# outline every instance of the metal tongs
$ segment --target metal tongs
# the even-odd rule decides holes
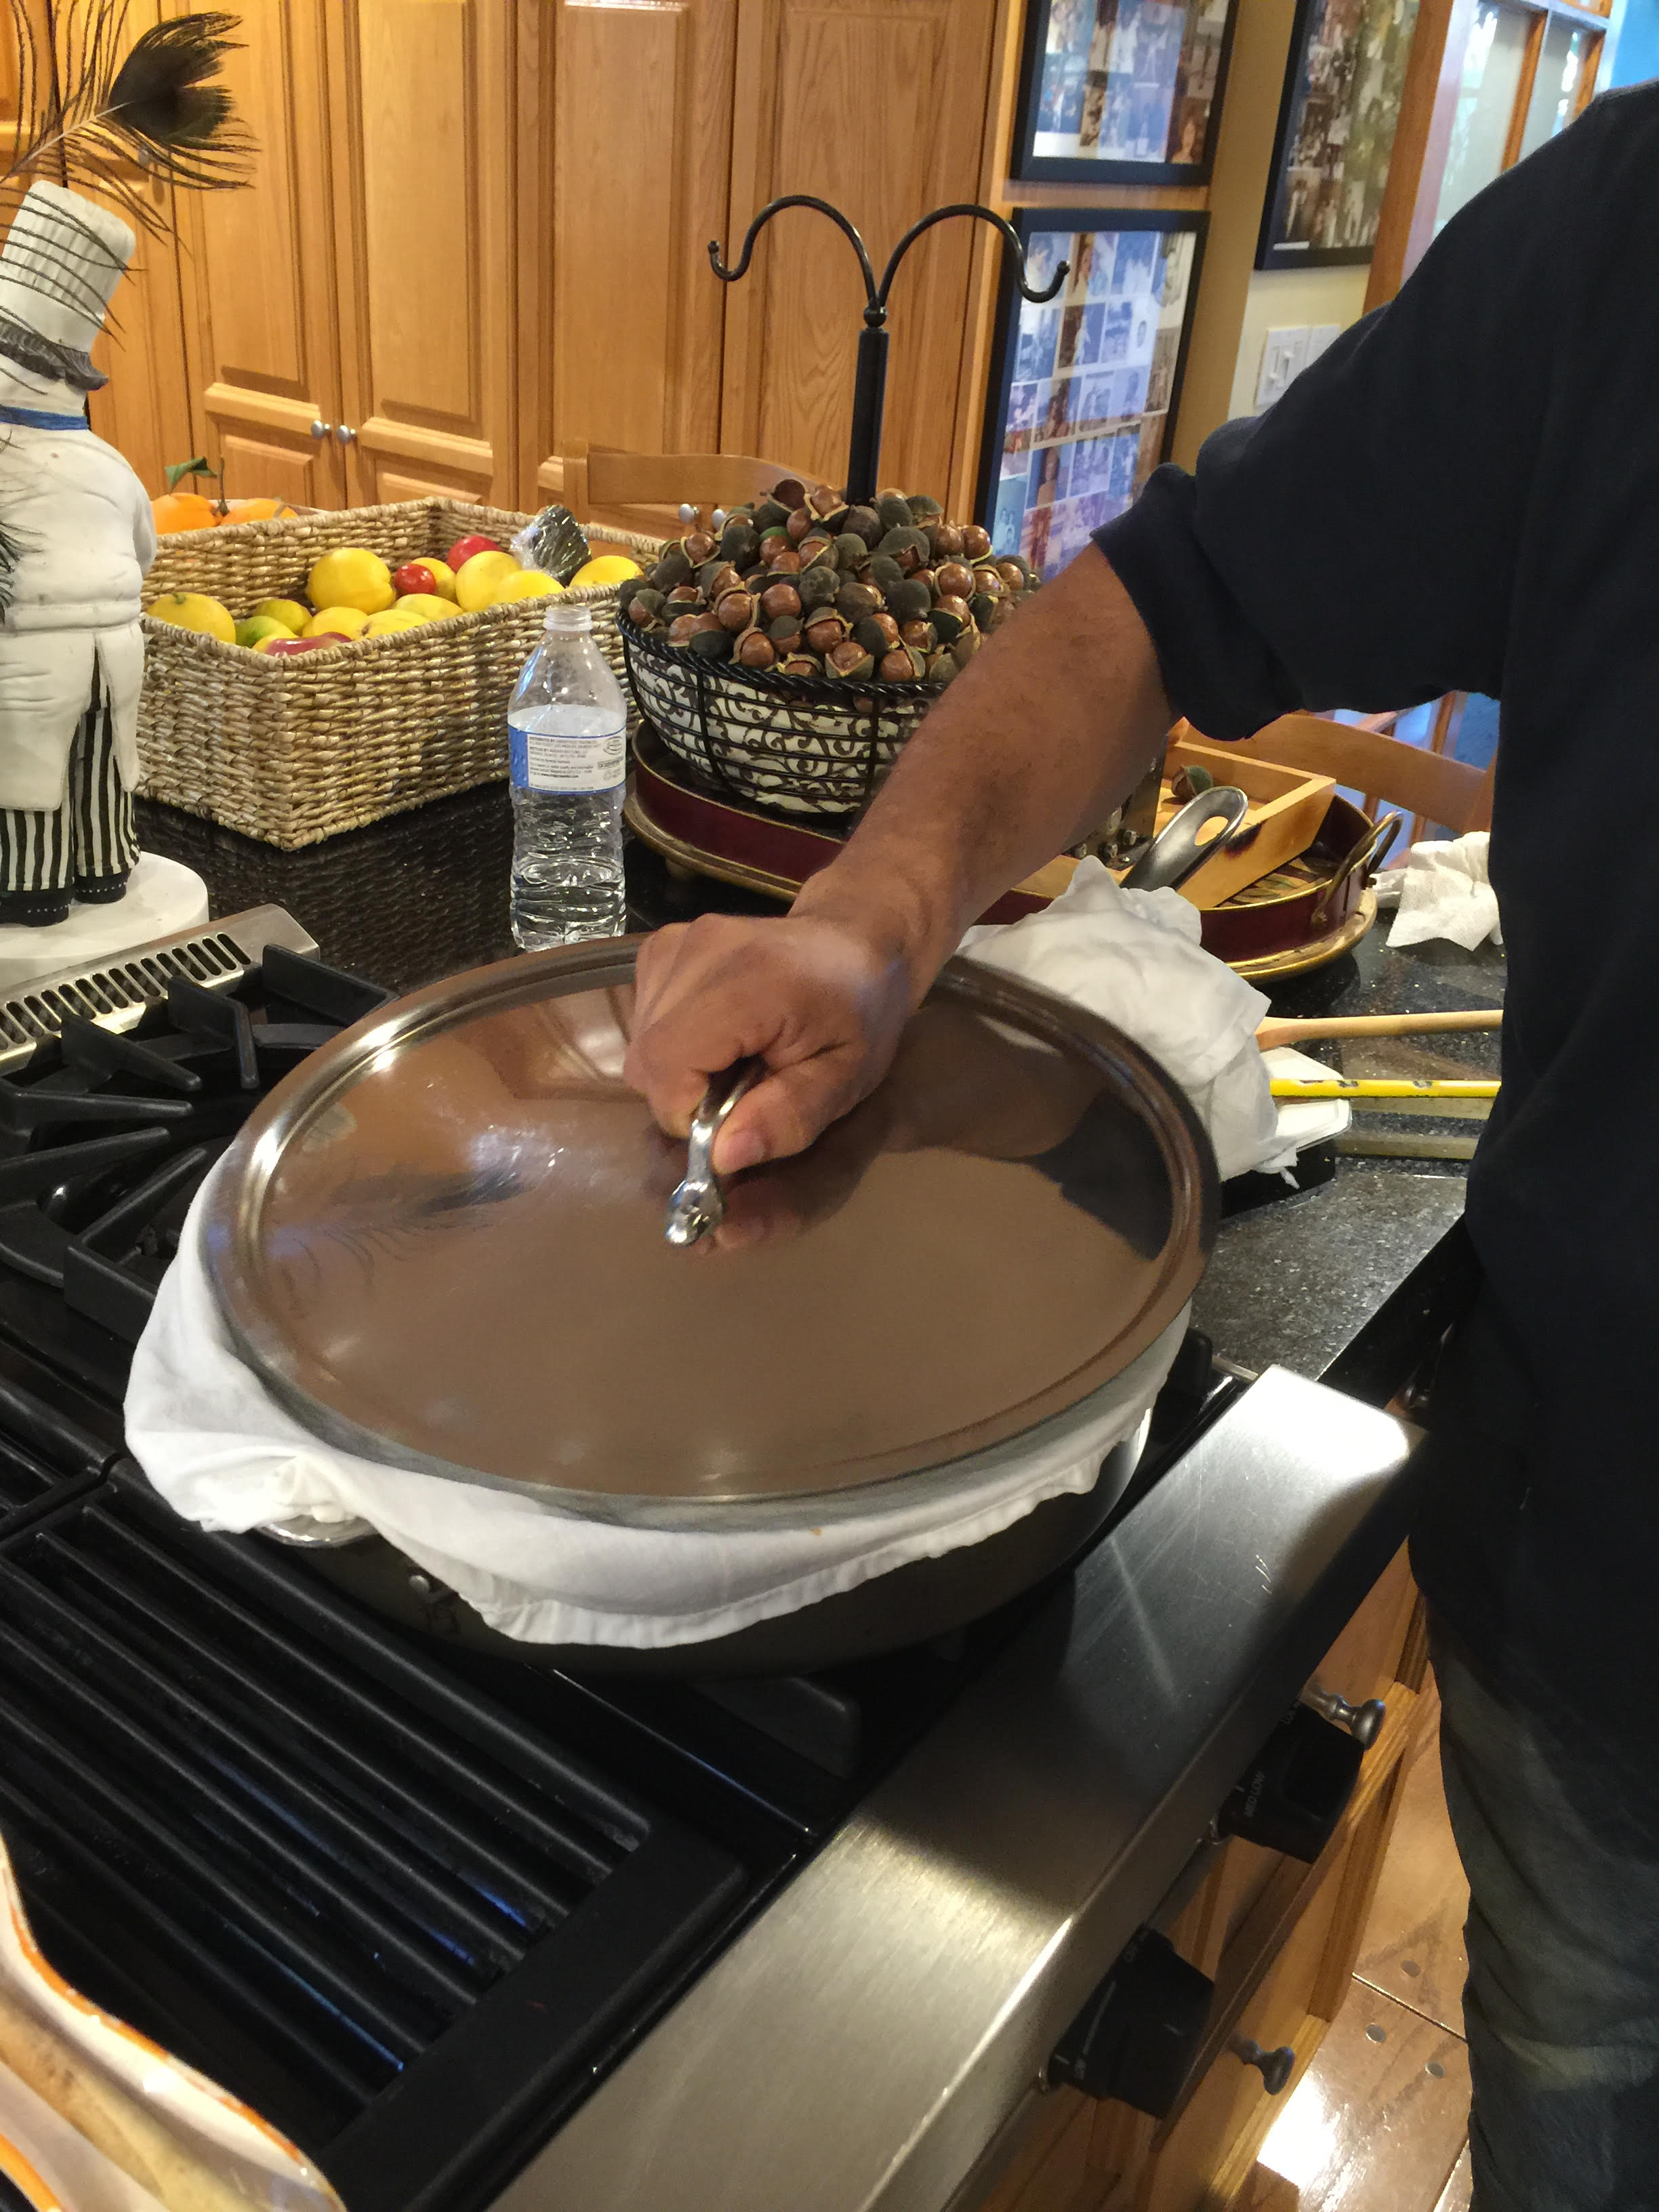
[[[686,1174],[671,1198],[665,1231],[666,1241],[674,1247],[690,1247],[719,1226],[726,1212],[724,1194],[712,1168],[712,1152],[717,1137],[737,1103],[765,1072],[764,1060],[752,1056],[737,1062],[711,1079],[692,1121],[689,1138]]]

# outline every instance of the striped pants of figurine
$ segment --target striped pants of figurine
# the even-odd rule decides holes
[[[101,671],[94,662],[93,692],[71,741],[64,805],[50,811],[0,809],[0,923],[46,926],[66,919],[71,899],[91,903],[112,902],[122,896],[138,853],[131,798],[121,781],[115,754],[111,708]]]

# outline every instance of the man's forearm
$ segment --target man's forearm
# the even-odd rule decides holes
[[[851,920],[872,931],[913,975],[918,997],[969,924],[1009,886],[1091,830],[1127,794],[1152,760],[1171,719],[1152,641],[1132,602],[1099,550],[1091,547],[997,635],[926,717],[842,854],[805,885],[793,911],[827,920]]]

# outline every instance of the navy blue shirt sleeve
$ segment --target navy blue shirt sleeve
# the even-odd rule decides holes
[[[1598,173],[1609,100],[1478,197],[1449,224],[1395,301],[1347,331],[1263,416],[1225,423],[1201,447],[1194,475],[1169,465],[1153,474],[1135,507],[1095,534],[1152,635],[1172,705],[1212,738],[1243,738],[1286,711],[1342,706],[1372,710],[1406,707],[1457,689],[1501,696],[1517,546],[1522,538],[1531,471],[1550,404],[1553,337],[1575,312],[1586,242],[1607,221]]]

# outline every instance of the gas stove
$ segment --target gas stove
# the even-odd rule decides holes
[[[70,1983],[230,2087],[310,2153],[354,2212],[464,2212],[489,2203],[769,2207],[804,2119],[784,2112],[747,2185],[697,2101],[836,2053],[861,2163],[793,2193],[802,2204],[941,2203],[1031,2069],[1193,1851],[1240,1771],[1401,1538],[1401,1431],[1382,1415],[1291,1376],[1230,1374],[1191,1337],[1156,1410],[1149,1449],[1107,1532],[1077,1570],[951,1640],[814,1678],[739,1683],[597,1681],[535,1668],[456,1638],[453,1601],[382,1545],[342,1581],[339,1559],[195,1529],[157,1500],[123,1447],[120,1407],[129,1359],[194,1191],[256,1101],[297,1059],[390,994],[325,966],[290,916],[267,907],[0,1003],[0,1820],[42,1948]],[[921,1960],[932,1978],[923,2045],[899,2062],[872,2034],[884,1944],[892,2002],[912,2002]],[[975,2049],[973,2124],[916,2127]],[[1206,1589],[1203,1635],[1193,1637],[1193,1589]]]

